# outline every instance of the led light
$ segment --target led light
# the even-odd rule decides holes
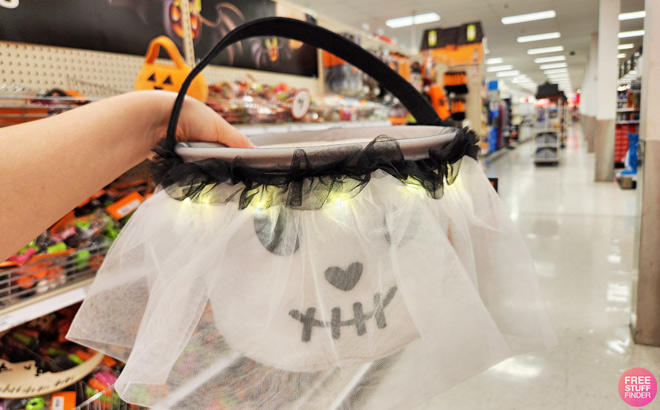
[[[623,32],[618,33],[618,38],[626,38],[643,36],[644,34],[644,30],[637,30],[633,31]]]
[[[619,50],[623,50],[630,49],[634,48],[634,44],[632,43],[628,43],[626,44],[622,44],[618,45],[617,49]]]
[[[495,74],[499,77],[503,77],[516,76],[520,74],[520,71],[518,70],[515,70],[511,71],[506,71],[498,72]]]
[[[487,65],[497,64],[501,64],[503,61],[503,59],[501,58],[489,58],[486,62]]]
[[[540,68],[542,70],[554,69],[559,68],[566,68],[568,64],[564,63],[552,63],[554,64],[549,64],[541,65]]]
[[[627,20],[637,19],[641,18],[645,18],[647,12],[643,11],[638,11],[636,12],[632,12],[619,14],[618,18],[620,21]]]
[[[560,61],[565,61],[567,57],[563,56],[553,56],[549,57],[545,57],[533,59],[535,63],[544,63]]]
[[[408,16],[386,20],[385,24],[391,28],[398,28],[422,24],[439,21],[442,18],[436,13],[425,13],[412,16]]]
[[[503,24],[507,25],[539,20],[552,18],[556,17],[556,12],[553,10],[539,12],[513,16],[503,17],[501,20]]]
[[[504,65],[500,66],[487,67],[487,72],[492,72],[505,71],[513,69],[513,66],[511,65]]]
[[[535,35],[523,36],[517,38],[517,42],[521,43],[539,41],[543,40],[556,39],[561,37],[561,34],[558,32],[552,32],[550,33],[539,34]]]
[[[626,54],[624,53],[619,53],[618,55],[617,53],[617,58],[625,58],[626,56]]]
[[[527,51],[527,54],[532,55],[548,53],[565,51],[563,46],[553,46],[555,47],[550,47],[531,49]]]
[[[544,73],[545,74],[553,74],[564,73],[568,73],[568,69],[566,68],[562,68],[558,69],[545,70]]]

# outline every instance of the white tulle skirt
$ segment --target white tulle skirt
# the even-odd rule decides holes
[[[533,266],[523,240],[477,162],[465,156],[455,183],[445,187],[442,199],[433,199],[422,189],[377,170],[360,193],[351,199],[338,194],[318,210],[300,210],[257,202],[241,210],[232,202],[221,204],[174,200],[164,190],[157,193],[139,208],[112,247],[67,336],[128,363],[115,386],[121,397],[131,403],[167,409],[223,409],[408,408],[511,356],[552,346],[555,340]]]

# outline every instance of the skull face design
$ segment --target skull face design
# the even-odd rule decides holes
[[[401,294],[391,260],[392,254],[403,255],[420,227],[415,221],[396,222],[396,210],[374,209],[376,201],[357,197],[344,202],[328,203],[320,210],[294,210],[281,206],[266,208],[248,208],[242,212],[246,219],[230,244],[226,256],[241,265],[240,271],[228,273],[219,293],[211,295],[211,303],[218,328],[232,348],[259,362],[289,371],[314,371],[332,367],[373,361],[398,351],[418,336]]]

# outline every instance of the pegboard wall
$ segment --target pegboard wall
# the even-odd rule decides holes
[[[74,89],[88,96],[110,96],[132,90],[135,79],[142,65],[144,57],[112,53],[0,41],[0,83],[15,83],[30,89],[48,90],[54,88]],[[313,94],[322,91],[319,79],[244,69],[212,66],[203,71],[209,85],[223,81],[246,79],[249,74],[257,81],[267,84],[275,84],[283,82],[297,88],[308,88]],[[159,63],[167,64],[167,60],[159,60]]]

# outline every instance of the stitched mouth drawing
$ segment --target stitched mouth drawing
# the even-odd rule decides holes
[[[385,308],[389,305],[396,293],[398,287],[394,286],[386,293],[385,297],[379,292],[374,294],[373,299],[374,310],[364,313],[362,302],[353,303],[353,318],[346,320],[342,320],[341,308],[336,307],[331,310],[331,322],[315,319],[316,307],[309,307],[304,314],[298,310],[292,310],[288,313],[292,318],[299,321],[303,324],[301,341],[306,342],[311,341],[312,331],[314,327],[326,328],[330,326],[333,339],[339,339],[341,335],[341,328],[355,326],[358,336],[366,335],[366,322],[374,318],[378,329],[386,328]],[[325,277],[329,283],[338,289],[346,291],[353,289],[361,277],[363,265],[359,261],[349,265],[348,269],[344,270],[338,267],[331,267],[326,270]]]

